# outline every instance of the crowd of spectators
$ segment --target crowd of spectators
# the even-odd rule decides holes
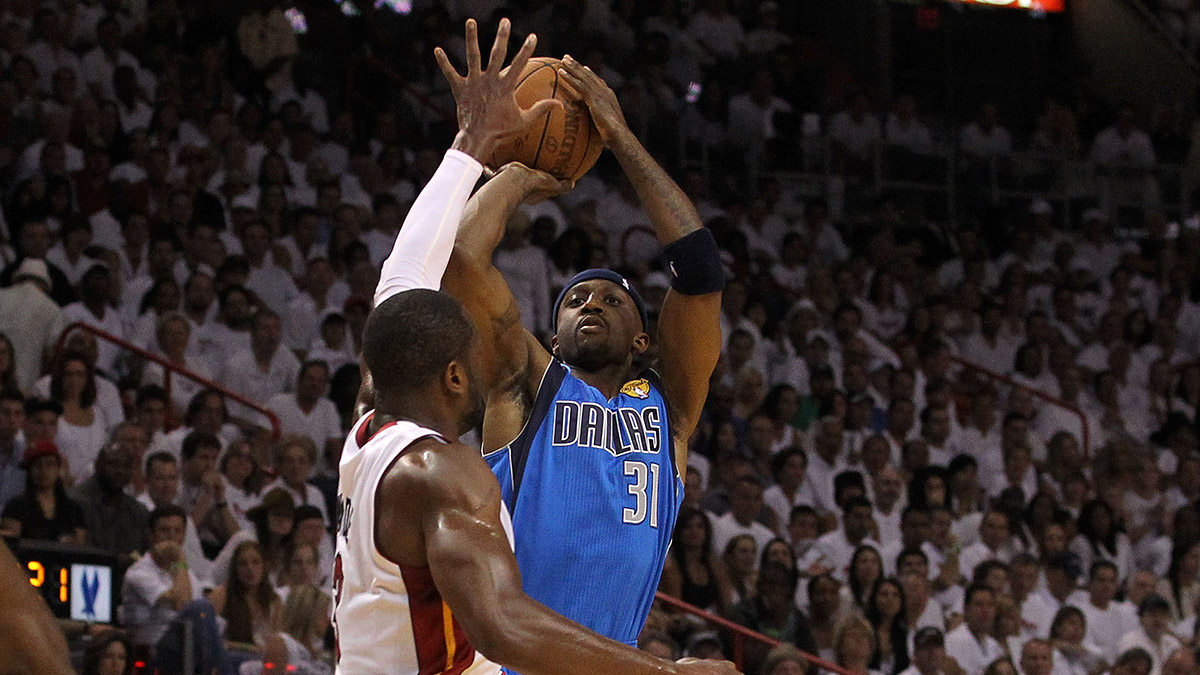
[[[1177,128],[1140,130],[1130,110],[1102,123],[1051,100],[1029,133],[1008,129],[990,104],[962,126],[922,122],[918,101],[901,95],[883,117],[867,95],[854,95],[839,112],[809,100],[791,8],[771,2],[514,2],[515,27],[540,32],[544,54],[574,53],[617,89],[632,126],[677,177],[721,245],[728,275],[721,316],[725,347],[691,451],[685,497],[661,589],[786,644],[771,651],[747,645],[748,672],[781,675],[815,671],[798,648],[859,673],[1194,673],[1200,586],[1200,228],[1170,222],[1156,207],[1155,162],[1186,160],[1189,136]],[[5,536],[86,545],[112,553],[123,572],[118,633],[88,631],[85,672],[126,672],[135,655],[175,658],[185,626],[219,665],[286,660],[305,673],[331,673],[327,637],[337,461],[358,386],[358,347],[378,272],[411,201],[437,164],[446,125],[412,96],[446,101],[429,53],[435,42],[461,55],[460,18],[494,18],[499,1],[421,3],[298,2],[312,35],[281,4],[12,0],[0,8],[0,530]],[[768,176],[749,185],[748,169],[793,168],[814,110],[838,175],[864,176],[882,144],[892,165],[920,179],[939,142],[981,160],[1011,156],[1017,146],[1110,166],[1143,214],[1139,239],[1114,237],[1114,205],[1101,199],[1069,228],[1057,204],[1035,198],[988,230],[954,218],[936,222],[907,193],[879,193],[862,202],[827,199]],[[494,260],[512,287],[528,329],[548,339],[551,301],[564,281],[588,266],[613,266],[630,275],[655,309],[669,284],[635,193],[605,159],[566,196],[523,209],[510,223]],[[331,14],[410,81],[384,108],[354,107],[337,75],[350,57],[321,36]],[[728,637],[665,605],[651,612],[642,647],[666,657],[732,654]],[[80,321],[265,405],[284,432],[275,440],[263,414],[88,332],[63,328]]]

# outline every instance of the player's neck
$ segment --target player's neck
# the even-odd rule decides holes
[[[409,421],[437,432],[449,440],[457,439],[460,435],[460,417],[454,406],[439,396],[426,392],[406,395],[394,394],[384,395],[377,392],[375,415],[369,425],[368,433],[373,433],[387,423],[395,421]]]
[[[589,385],[600,391],[606,398],[611,399],[619,393],[622,386],[632,378],[632,368],[630,363],[623,363],[605,367],[592,371],[585,371],[573,366],[575,376]]]

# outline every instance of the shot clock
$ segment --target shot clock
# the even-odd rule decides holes
[[[118,577],[113,556],[95,549],[63,545],[49,542],[37,542],[21,540],[12,547],[15,556],[28,574],[30,584],[39,591],[56,618],[95,623],[112,623],[114,619],[115,587]]]

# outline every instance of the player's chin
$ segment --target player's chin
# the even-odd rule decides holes
[[[574,345],[565,356],[564,361],[574,367],[587,371],[598,370],[611,364],[613,360],[613,350],[606,339],[589,339],[585,340],[576,340]],[[605,336],[594,336],[600,338]]]

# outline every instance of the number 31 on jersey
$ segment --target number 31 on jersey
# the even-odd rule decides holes
[[[648,515],[651,528],[658,528],[658,515],[659,465],[636,460],[626,460],[624,464],[623,474],[634,479],[627,487],[627,491],[634,499],[634,508],[626,507],[622,509],[623,520],[625,524],[639,525],[646,521]]]

